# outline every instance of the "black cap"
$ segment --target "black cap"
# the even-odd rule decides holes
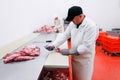
[[[83,13],[82,8],[79,6],[74,6],[70,8],[69,7],[68,14],[66,20],[67,21],[72,21],[74,17]]]

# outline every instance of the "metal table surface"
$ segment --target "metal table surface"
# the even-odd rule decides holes
[[[39,35],[39,36],[27,43],[24,45],[34,45],[34,44],[39,46],[40,48],[40,56],[36,57],[34,60],[24,61],[18,62],[14,62],[6,64],[3,63],[3,59],[0,60],[0,80],[37,80],[39,76],[45,62],[46,58],[47,58],[49,53],[52,53],[48,51],[43,47],[47,44],[50,44],[45,42],[47,41],[45,40],[54,40],[56,38],[56,34],[43,34],[45,33]]]

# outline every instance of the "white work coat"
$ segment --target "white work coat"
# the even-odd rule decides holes
[[[97,39],[99,33],[99,29],[94,22],[86,17],[85,17],[82,23],[79,27],[80,28],[76,28],[76,25],[72,22],[69,24],[65,32],[54,41],[53,44],[54,45],[58,47],[59,46],[63,43],[68,39],[71,38],[71,44],[72,44],[71,48],[77,48],[77,50],[80,55],[72,55],[72,59],[73,75],[73,80],[91,80],[93,71],[94,64],[95,48],[96,39]]]

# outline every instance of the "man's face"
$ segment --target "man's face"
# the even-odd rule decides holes
[[[82,21],[82,15],[77,15],[79,16],[75,16],[72,21],[73,21],[74,25],[75,23],[76,25],[81,23]]]

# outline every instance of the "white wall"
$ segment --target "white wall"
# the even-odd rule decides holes
[[[80,0],[0,0],[0,46],[3,46],[24,36],[30,33],[31,33],[37,28],[45,24],[53,25],[53,18],[56,14],[57,15],[62,18],[65,17],[66,17],[68,8],[73,5],[79,5],[83,7],[83,9],[84,13],[90,17],[101,27],[105,30],[109,30],[113,27],[120,27],[120,15],[119,17],[120,11],[120,1],[118,0]]]
[[[119,27],[120,29],[120,0],[113,0],[115,1],[111,0],[87,0],[84,7],[86,12],[90,17],[94,19],[94,22],[95,20],[97,24],[105,30],[111,30],[111,28],[117,27],[118,28]]]

